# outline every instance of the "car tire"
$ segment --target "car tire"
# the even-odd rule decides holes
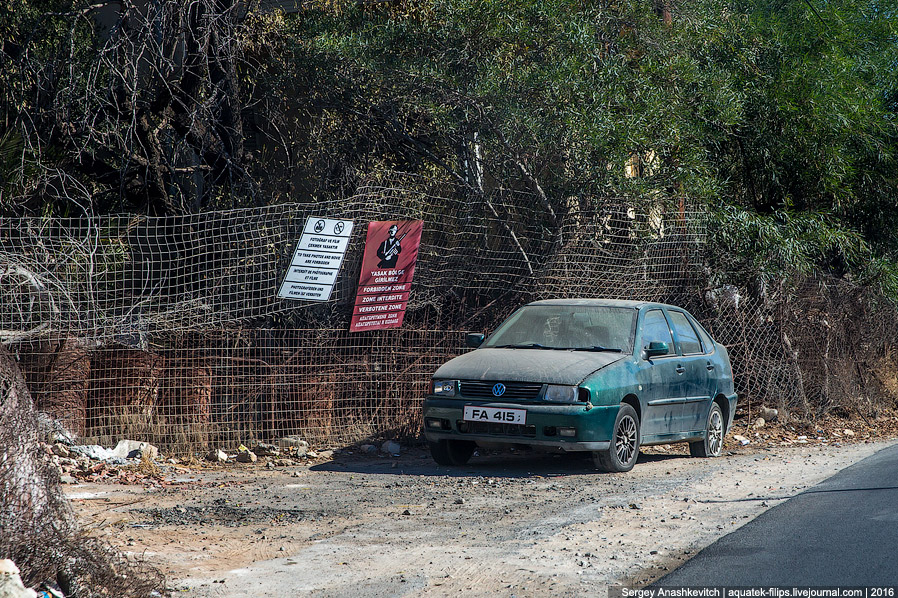
[[[455,440],[444,440],[446,439],[435,442],[430,442],[429,445],[432,457],[439,465],[456,466],[463,465],[467,463],[473,454],[476,447],[475,442]]]
[[[611,445],[607,450],[593,452],[595,468],[608,472],[623,472],[630,471],[637,461],[641,439],[639,418],[635,410],[631,405],[625,403],[621,405],[615,420],[612,432]]]
[[[724,431],[724,427],[722,411],[717,403],[712,403],[707,420],[704,440],[689,443],[690,455],[694,457],[719,457],[722,451]]]

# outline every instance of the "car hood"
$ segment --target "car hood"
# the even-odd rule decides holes
[[[539,382],[551,384],[562,384],[575,385],[597,370],[626,357],[622,353],[534,349],[513,349],[486,348],[475,350],[452,359],[440,367],[433,378],[499,381]]]

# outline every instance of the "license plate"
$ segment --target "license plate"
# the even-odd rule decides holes
[[[465,406],[463,416],[464,421],[502,423],[518,424],[523,425],[526,420],[526,409],[513,409],[469,406]]]

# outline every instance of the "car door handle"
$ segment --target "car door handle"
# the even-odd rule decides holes
[[[684,366],[680,365],[678,365],[676,369],[677,374],[681,374],[685,373],[686,369]]]
[[[712,363],[708,362],[706,366],[706,368],[708,371],[712,371],[716,368],[715,367]]]

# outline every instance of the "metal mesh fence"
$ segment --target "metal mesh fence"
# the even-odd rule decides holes
[[[445,331],[398,329],[349,335],[344,329],[237,329],[171,336],[168,345],[147,350],[123,347],[86,351],[71,339],[52,343],[30,343],[19,347],[21,362],[40,407],[66,422],[71,431],[102,444],[114,444],[119,438],[148,438],[167,445],[204,446],[217,441],[234,444],[298,433],[318,441],[344,441],[389,433],[394,436],[415,435],[420,424],[418,402],[425,394],[430,374],[456,351]]]
[[[147,598],[160,595],[164,588],[163,578],[159,572],[122,555],[98,539],[87,537],[79,530],[67,499],[63,495],[58,483],[59,475],[48,454],[39,443],[43,440],[37,412],[11,355],[0,347],[0,550],[5,558],[11,558],[23,572],[23,580],[27,587],[35,587],[44,582],[59,583],[66,595],[86,597],[115,596]]]
[[[562,292],[657,295],[689,278],[703,240],[703,217],[680,206],[669,213],[660,201],[645,211],[634,203],[588,198],[572,200],[563,218],[549,219],[533,194],[499,190],[489,195],[462,193],[452,187],[410,177],[401,185],[388,181],[364,186],[353,197],[306,205],[293,204],[173,217],[120,216],[69,219],[5,218],[0,225],[0,337],[7,342],[57,335],[75,335],[99,343],[113,342],[145,348],[150,336],[264,322],[320,325],[323,321],[342,325],[346,320],[346,306],[353,300],[364,242],[363,226],[352,237],[341,275],[330,302],[323,305],[299,303],[275,297],[307,216],[347,219],[362,225],[372,220],[423,219],[425,223],[410,311],[431,307],[438,314],[455,300],[468,303],[509,290],[545,295]],[[432,321],[456,323],[457,315]]]
[[[806,416],[858,395],[857,372],[847,378],[830,368],[819,397],[821,363],[844,357],[846,342],[862,347],[857,318],[829,318],[825,336],[815,336],[815,314],[841,313],[835,298],[807,285],[760,297],[730,284],[709,288],[705,275],[708,247],[704,210],[681,200],[572,197],[550,212],[535,194],[501,188],[486,194],[419,178],[399,176],[362,185],[354,196],[311,204],[293,204],[174,217],[121,216],[59,220],[6,218],[0,228],[0,336],[15,349],[37,403],[83,437],[104,443],[128,436],[186,448],[221,442],[247,442],[296,432],[314,441],[345,442],[378,435],[405,436],[418,434],[421,401],[431,374],[444,361],[462,351],[462,331],[488,331],[520,304],[536,298],[588,296],[658,300],[687,306],[730,350],[740,395]],[[425,224],[407,315],[402,329],[349,334],[348,329],[368,220],[423,219]],[[353,220],[356,225],[332,298],[326,303],[296,302],[275,297],[307,216]],[[875,312],[859,314],[878,324],[879,339],[894,338],[894,329],[882,323],[893,308],[871,297],[856,298]],[[882,342],[865,345],[868,362],[885,359]],[[816,348],[826,338],[826,351]]]

